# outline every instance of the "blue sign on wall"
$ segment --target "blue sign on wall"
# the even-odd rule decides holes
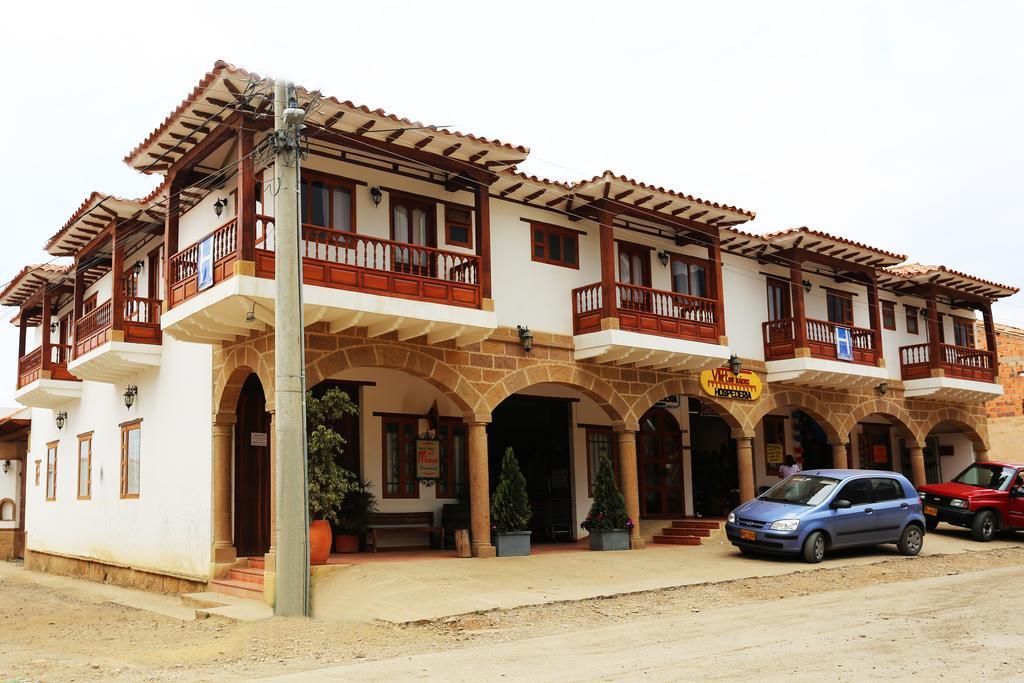
[[[837,357],[839,360],[850,361],[854,360],[852,333],[849,328],[836,326],[835,333]]]
[[[212,286],[214,282],[213,269],[214,262],[213,255],[213,237],[211,236],[199,243],[197,268],[198,272],[197,277],[197,290],[201,291]]]

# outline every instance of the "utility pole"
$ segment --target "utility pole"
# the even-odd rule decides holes
[[[294,100],[294,86],[278,79],[275,83],[275,158],[274,169],[275,189],[275,280],[277,296],[275,311],[275,404],[276,437],[274,446],[276,475],[276,567],[275,614],[281,616],[307,616],[309,611],[309,533],[305,414],[304,334],[302,302],[302,268],[299,245],[301,240],[298,212],[300,161],[299,131],[304,114]]]

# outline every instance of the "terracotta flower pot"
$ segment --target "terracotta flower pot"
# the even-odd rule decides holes
[[[313,565],[322,565],[326,564],[331,549],[332,539],[332,530],[330,524],[327,520],[315,520],[310,523],[309,537],[310,535],[310,563]]]
[[[360,549],[360,537],[356,534],[339,534],[334,536],[334,552],[339,553],[358,553]]]

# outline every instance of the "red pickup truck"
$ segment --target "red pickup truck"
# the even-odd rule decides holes
[[[919,488],[927,529],[933,531],[940,521],[971,529],[973,538],[978,541],[990,541],[998,531],[1024,530],[1024,465],[992,462],[978,462],[969,466],[950,482],[923,486]]]

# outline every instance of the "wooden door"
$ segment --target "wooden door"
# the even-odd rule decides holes
[[[243,385],[236,409],[234,475],[234,539],[236,552],[239,557],[263,556],[270,548],[270,491],[271,471],[269,417],[265,410],[265,395],[258,377],[251,373]]]
[[[646,518],[680,517],[683,513],[683,471],[681,430],[675,418],[664,408],[653,408],[642,417],[637,438],[637,450],[641,508],[641,517]]]
[[[859,440],[860,468],[893,471],[893,465],[891,441],[891,425],[876,423],[865,423],[861,425],[862,429]]]
[[[650,310],[652,302],[646,289],[651,286],[650,263],[650,249],[627,243],[619,243],[618,282],[625,286],[619,286],[619,306],[624,309],[631,310]]]

